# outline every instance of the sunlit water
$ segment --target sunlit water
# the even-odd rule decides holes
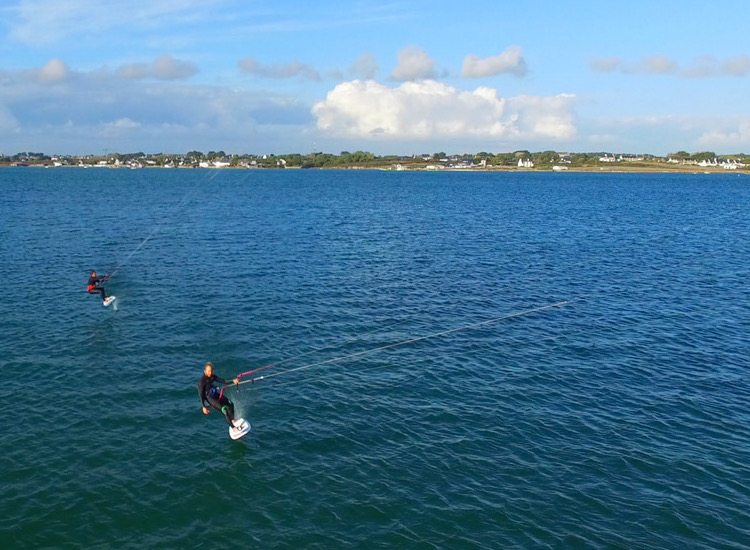
[[[8,168],[0,170],[0,358],[6,390],[0,421],[0,545],[4,548],[487,548],[750,548],[750,285],[750,175],[512,174],[316,171],[109,170]],[[195,385],[208,359],[224,377],[268,365],[267,378],[227,392],[254,428],[242,441],[231,441],[220,414],[202,415]],[[118,311],[84,292],[89,269],[116,269],[107,289],[118,297]]]

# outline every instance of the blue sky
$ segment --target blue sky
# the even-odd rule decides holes
[[[397,154],[530,151],[649,153],[716,151],[721,154],[750,153],[750,46],[745,0],[718,0],[710,4],[670,0],[617,2],[571,1],[480,1],[461,3],[438,0],[352,1],[234,0],[5,0],[0,6],[0,153],[100,154],[104,151],[157,153],[220,150],[230,153],[274,154],[365,150],[380,155]]]

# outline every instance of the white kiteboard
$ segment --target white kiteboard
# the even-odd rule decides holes
[[[103,302],[103,304],[105,307],[110,305],[110,304],[116,300],[116,297],[114,296],[108,296]]]
[[[232,439],[235,440],[239,439],[246,435],[251,429],[251,425],[248,421],[244,419],[239,418],[234,420],[236,427],[229,427],[229,434]]]

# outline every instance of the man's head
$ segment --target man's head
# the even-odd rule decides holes
[[[204,374],[209,377],[212,376],[213,372],[213,366],[211,362],[207,362],[204,367]]]
[[[92,270],[91,272],[91,276],[94,277],[96,277],[96,272]]]

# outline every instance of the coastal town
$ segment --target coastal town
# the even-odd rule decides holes
[[[9,156],[0,154],[0,166],[29,167],[68,167],[125,169],[161,168],[248,169],[337,169],[422,170],[431,171],[454,170],[539,171],[586,171],[703,172],[750,171],[750,154],[721,155],[711,152],[689,153],[682,151],[663,157],[645,154],[629,154],[605,152],[585,153],[571,153],[547,151],[533,153],[523,150],[507,153],[447,154],[443,152],[399,156],[395,155],[379,156],[363,151],[349,152],[344,150],[339,155],[324,153],[274,155],[228,154],[222,151],[203,153],[195,150],[185,154],[105,153],[100,155],[65,156],[26,152]]]

